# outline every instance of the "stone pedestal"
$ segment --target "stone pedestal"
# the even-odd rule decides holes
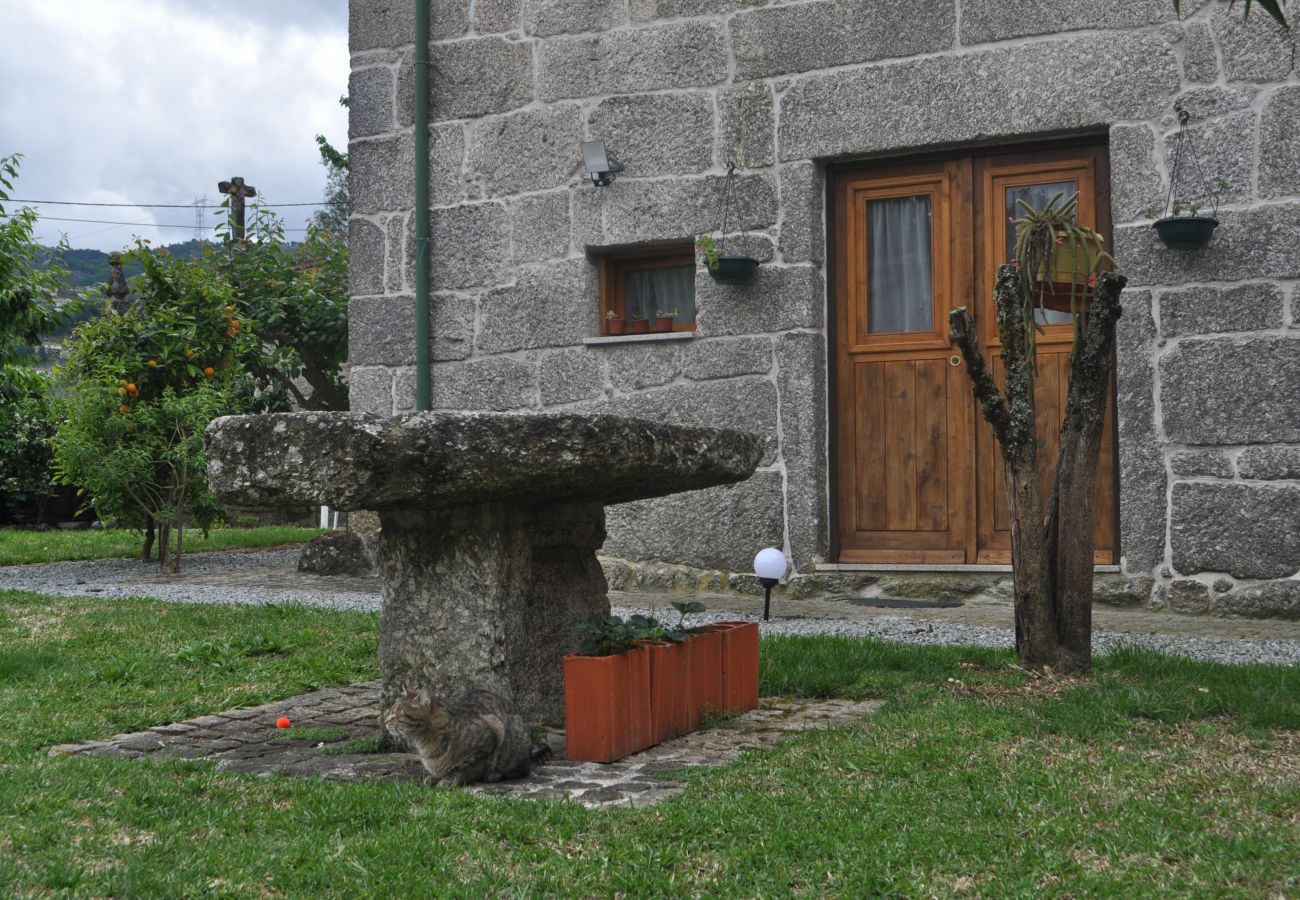
[[[384,709],[408,686],[429,686],[438,696],[455,695],[471,684],[511,697],[527,719],[534,722],[563,720],[562,656],[577,647],[573,624],[596,613],[609,614],[606,582],[595,554],[605,539],[603,505],[589,502],[527,508],[496,504],[441,511],[393,511],[382,513],[378,560],[385,586],[380,653]]]
[[[611,416],[424,413],[390,419],[341,413],[296,413],[219,418],[207,430],[208,485],[224,502],[264,503],[291,499],[347,510],[376,510],[381,522],[377,558],[384,587],[380,650],[384,709],[406,687],[431,689],[436,695],[451,696],[472,688],[486,688],[511,698],[530,721],[560,721],[563,716],[562,657],[576,648],[575,622],[609,610],[606,582],[595,554],[605,540],[605,505],[745,480],[762,457],[758,437],[727,430],[676,426]]]

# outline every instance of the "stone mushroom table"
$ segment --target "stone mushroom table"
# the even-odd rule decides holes
[[[489,688],[512,698],[529,721],[559,721],[563,716],[562,657],[577,646],[573,623],[609,609],[606,582],[595,553],[605,541],[605,505],[742,481],[751,475],[762,455],[758,436],[728,430],[678,426],[607,415],[452,413],[420,413],[392,418],[346,413],[310,412],[219,418],[206,430],[209,487],[222,501],[265,506],[288,501],[378,512],[382,524],[376,556],[383,584],[380,662],[385,710],[405,686],[429,686],[439,695],[453,695],[471,687]]]

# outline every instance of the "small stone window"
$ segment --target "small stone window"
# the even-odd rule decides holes
[[[695,256],[689,246],[632,253],[613,253],[600,257],[601,335],[639,334],[657,331],[690,332],[695,331]],[[671,316],[671,323],[663,320]]]

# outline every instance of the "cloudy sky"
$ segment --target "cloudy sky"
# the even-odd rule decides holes
[[[347,89],[347,0],[0,0],[5,46],[0,58],[0,156],[20,151],[24,156],[15,198],[140,204],[157,203],[190,204],[206,194],[209,204],[221,201],[216,182],[241,174],[270,203],[319,202],[325,181],[313,135],[323,133],[338,147],[346,145],[346,112],[336,101]],[[38,205],[41,216],[140,223],[126,226],[42,220],[37,234],[52,244],[65,232],[73,247],[124,248],[136,234],[164,243],[195,237],[192,209]],[[285,208],[288,227],[301,228],[311,208]]]

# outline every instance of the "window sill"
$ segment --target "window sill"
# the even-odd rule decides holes
[[[586,338],[582,340],[585,346],[600,346],[612,344],[638,343],[688,340],[694,338],[696,332],[688,331],[617,335]]]

